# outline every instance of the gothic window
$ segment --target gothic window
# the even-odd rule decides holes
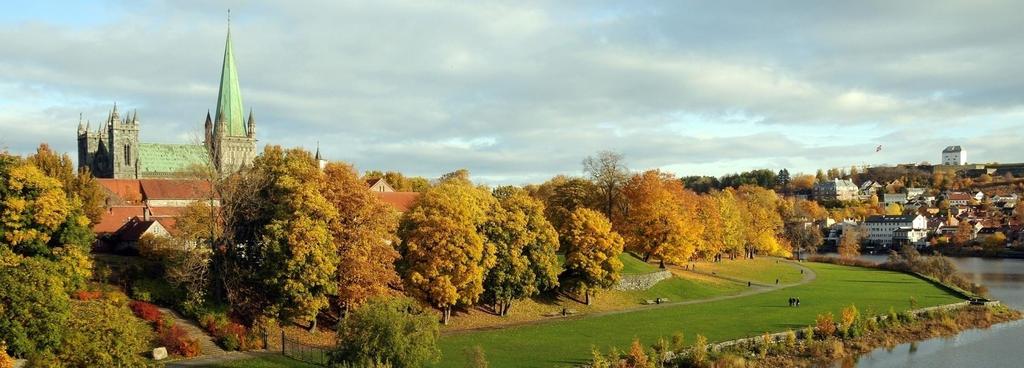
[[[128,144],[124,146],[124,156],[126,165],[131,165],[130,148],[130,144]]]

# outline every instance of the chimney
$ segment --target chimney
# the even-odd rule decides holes
[[[143,220],[145,221],[149,221],[152,215],[149,207],[144,207],[143,212]]]

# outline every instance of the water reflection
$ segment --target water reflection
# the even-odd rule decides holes
[[[1017,367],[1024,366],[1024,353],[1021,349],[1024,338],[1024,320],[1003,324],[984,330],[971,330],[952,337],[931,339],[919,342],[898,345],[894,347],[878,349],[857,358],[837,363],[832,367],[855,367],[866,368],[895,367]],[[951,258],[958,266],[962,273],[972,281],[987,286],[992,297],[1014,308],[1024,309],[1024,260],[1007,259]],[[885,261],[886,256],[874,255],[864,255],[863,259],[879,262]]]

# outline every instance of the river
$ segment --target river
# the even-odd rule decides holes
[[[934,338],[918,342],[898,345],[891,349],[877,349],[848,362],[837,363],[836,367],[880,368],[885,367],[1020,367],[1024,365],[1024,320],[997,325],[985,330],[970,330],[948,338]],[[1024,309],[1024,259],[949,258],[956,263],[962,273],[974,282],[988,287],[991,297],[1015,309]],[[871,256],[865,255],[864,259],[881,262],[886,260],[884,256]]]

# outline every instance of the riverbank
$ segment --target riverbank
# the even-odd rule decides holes
[[[1003,248],[987,248],[979,246],[961,246],[946,245],[931,248],[934,253],[950,257],[969,257],[992,258],[1019,259],[1024,259],[1024,248],[1017,247]]]
[[[697,366],[791,367],[830,366],[837,361],[851,363],[859,356],[879,348],[890,348],[899,344],[925,340],[931,338],[952,336],[969,329],[987,329],[996,324],[1019,320],[1022,316],[1020,312],[1001,305],[986,306],[966,306],[950,309],[934,309],[916,313],[904,313],[880,316],[873,319],[866,319],[861,326],[852,326],[857,332],[846,332],[844,337],[822,333],[821,328],[816,328],[812,339],[807,339],[807,331],[799,334],[794,332],[792,337],[779,339],[773,337],[736,344],[708,354],[703,362],[690,361]],[[837,330],[836,334],[844,335]]]

